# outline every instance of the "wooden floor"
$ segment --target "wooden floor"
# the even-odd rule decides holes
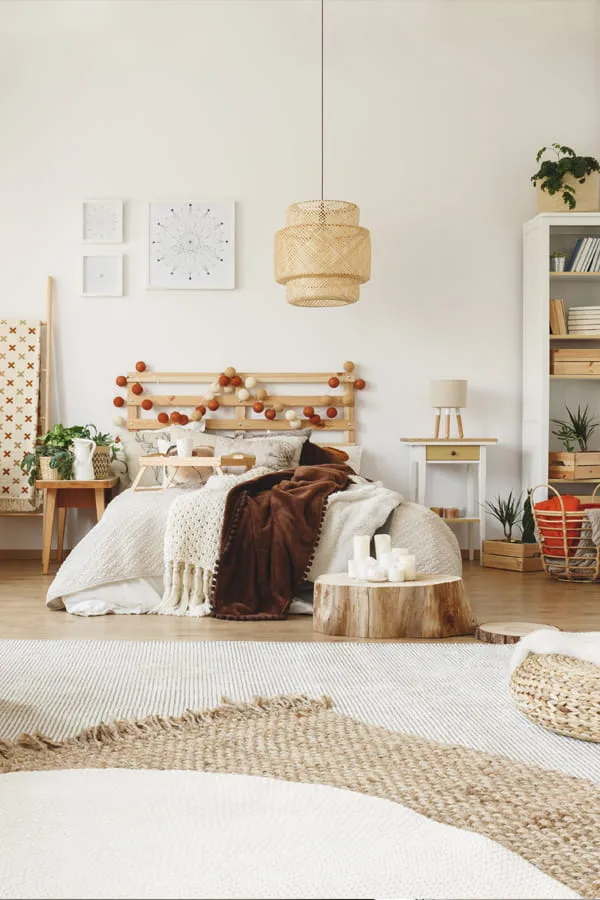
[[[45,593],[53,577],[40,575],[40,562],[31,560],[0,561],[0,638],[41,639],[204,640],[245,640],[292,641],[337,640],[312,633],[312,616],[295,616],[286,621],[255,623],[222,621],[209,618],[198,619],[158,616],[107,616],[84,618],[47,610],[44,604]],[[540,573],[523,575],[481,567],[475,563],[465,563],[464,580],[478,622],[523,620],[555,625],[566,630],[600,630],[600,585],[576,585],[557,582]],[[448,640],[471,640],[470,637]]]

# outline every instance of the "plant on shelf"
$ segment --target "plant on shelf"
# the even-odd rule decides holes
[[[540,188],[552,195],[560,193],[564,203],[572,211],[576,206],[576,192],[572,185],[565,181],[565,176],[570,176],[582,185],[591,173],[600,171],[600,163],[593,157],[577,155],[573,149],[557,143],[553,143],[550,148],[542,147],[536,155],[536,161],[539,165],[539,169],[531,178],[533,185],[540,184]],[[542,158],[547,151],[554,151],[557,159],[546,159],[542,161]]]
[[[73,460],[72,443],[74,439],[79,438],[94,440],[97,446],[108,446],[111,461],[117,460],[118,440],[108,433],[102,433],[98,431],[95,425],[75,426],[66,427],[61,424],[57,424],[36,439],[34,451],[26,455],[21,462],[21,467],[28,475],[28,482],[32,487],[41,474],[41,459],[47,457],[50,469],[55,470],[55,477],[60,480],[71,480],[73,476]]]
[[[567,256],[566,252],[562,250],[557,250],[559,251],[553,251],[550,255],[552,259],[563,259]]]
[[[566,407],[568,420],[552,419],[552,424],[558,426],[558,430],[553,430],[552,434],[563,444],[567,452],[574,452],[576,443],[580,452],[587,452],[590,438],[600,423],[590,415],[588,404],[583,410],[579,404],[575,413]]]
[[[535,525],[531,507],[531,500],[528,492],[523,503],[522,496],[510,492],[507,497],[498,496],[492,501],[486,501],[482,507],[503,526],[504,538],[499,540],[484,540],[482,547],[482,562],[483,566],[519,572],[542,571],[543,565],[539,545],[535,536]],[[521,531],[520,539],[512,537],[516,527]]]

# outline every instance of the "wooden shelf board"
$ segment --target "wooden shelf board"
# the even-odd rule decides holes
[[[550,374],[550,379],[569,380],[600,380],[600,375],[558,375]]]
[[[573,334],[573,333],[561,335],[554,335],[552,334],[549,336],[551,341],[556,340],[556,341],[563,340],[571,341],[572,340],[600,340],[600,332],[595,333],[591,332],[589,333]]]
[[[582,280],[591,279],[596,279],[600,277],[600,272],[548,272],[551,278]]]
[[[576,484],[581,483],[598,484],[600,483],[600,479],[589,478],[580,478],[576,479],[548,479],[548,483],[553,484]]]

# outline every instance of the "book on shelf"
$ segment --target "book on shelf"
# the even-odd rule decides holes
[[[586,237],[578,239],[566,263],[564,272],[596,272],[600,271],[600,237]]]
[[[550,299],[550,333],[556,335],[567,334],[567,321],[564,300],[560,299]]]

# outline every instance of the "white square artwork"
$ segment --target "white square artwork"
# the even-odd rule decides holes
[[[230,289],[235,288],[235,206],[233,201],[189,201],[185,202],[155,202],[150,204],[149,221],[149,266],[148,287],[152,289],[207,289],[211,290]]]
[[[88,200],[83,203],[82,234],[84,242],[105,243],[119,243],[123,241],[123,202],[119,200]]]
[[[83,257],[82,286],[82,295],[90,297],[118,297],[123,296],[123,255],[90,255]]]

